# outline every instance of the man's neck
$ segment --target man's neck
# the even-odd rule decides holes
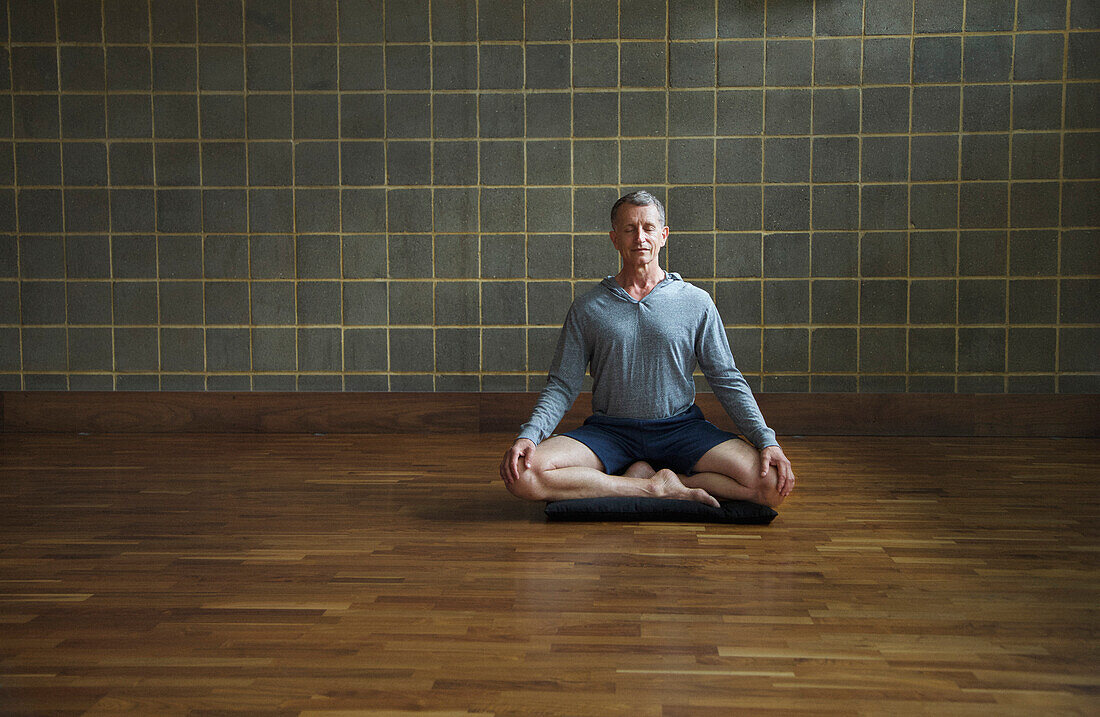
[[[655,261],[649,264],[638,267],[630,267],[624,266],[616,276],[617,283],[633,298],[640,301],[646,296],[662,281],[666,278],[666,273]]]

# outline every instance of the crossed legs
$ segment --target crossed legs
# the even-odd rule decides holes
[[[716,498],[747,500],[776,507],[784,500],[776,489],[778,474],[772,465],[765,476],[761,476],[759,452],[740,439],[729,440],[712,448],[697,462],[691,475],[679,475],[668,469],[656,470],[643,461],[635,462],[621,475],[609,475],[596,455],[584,444],[566,436],[555,436],[541,443],[533,452],[529,469],[521,464],[517,479],[505,485],[517,497],[538,501],[611,496],[643,496],[685,499],[716,505]]]

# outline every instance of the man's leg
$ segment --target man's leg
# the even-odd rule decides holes
[[[627,471],[631,475],[614,476],[603,472],[604,467],[595,453],[581,442],[566,436],[555,436],[544,441],[535,448],[530,469],[522,466],[517,480],[507,487],[515,496],[529,500],[542,501],[613,496],[634,496],[675,498],[717,505],[717,501],[704,490],[686,487],[674,472],[667,470],[659,471],[649,477],[640,477],[632,467]]]
[[[699,459],[693,468],[694,473],[689,476],[681,476],[681,480],[687,487],[700,488],[718,498],[746,500],[776,508],[783,502],[784,498],[777,490],[778,475],[775,466],[770,466],[766,475],[761,476],[761,453],[743,440],[731,439],[712,448]]]

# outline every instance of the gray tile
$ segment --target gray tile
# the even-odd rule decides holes
[[[764,7],[758,3],[750,0],[734,0],[718,4],[718,31],[719,37],[727,38],[748,37],[760,37],[764,36],[765,26]]]
[[[157,274],[157,240],[151,236],[117,236],[112,239],[111,246],[113,276],[117,278],[155,278]],[[27,255],[24,250],[23,259],[25,267]],[[36,238],[36,241],[45,241],[47,238]]]
[[[217,281],[215,282],[205,282],[205,321],[207,325],[229,324],[249,324],[249,283],[242,281]]]
[[[156,324],[158,320],[157,284],[153,282],[120,281],[113,284],[113,324],[118,325],[143,325]]]
[[[1095,226],[1100,225],[1100,206],[1094,201],[1098,188],[1098,183],[1094,181],[1085,182],[1078,181],[1065,183],[1063,192],[1062,213],[1062,226]],[[1033,215],[1042,215],[1037,210]]]
[[[858,275],[858,235],[854,232],[815,232],[811,237],[811,272],[813,276],[846,277],[854,277]]]
[[[836,36],[841,35],[859,35],[862,29],[863,11],[863,0],[838,0],[840,1],[815,6],[815,29],[818,35]],[[744,3],[752,6],[756,3]]]
[[[153,48],[152,61],[152,87],[156,92],[194,92],[198,86],[198,68],[196,47],[158,46]],[[287,74],[289,77],[289,64],[287,64]],[[148,60],[144,63],[148,66]]]
[[[956,368],[955,363],[956,343],[955,330],[950,328],[918,328],[909,330],[909,370],[914,373],[934,373],[953,372]]]
[[[759,90],[732,90],[717,92],[717,131],[718,135],[761,134],[763,127],[763,92]]]
[[[567,282],[529,282],[526,286],[527,293],[528,321],[533,324],[539,324],[556,327],[561,325],[572,301],[572,286]]]
[[[480,364],[480,333],[478,329],[441,329],[435,332],[436,371],[477,371]]]
[[[65,224],[65,230],[71,232],[107,232],[109,227],[109,201],[107,189],[68,189],[64,192]]]
[[[240,139],[245,137],[246,125],[244,95],[207,94],[202,97],[200,118],[202,135],[205,139]],[[331,109],[335,110],[334,102]]]
[[[855,137],[819,137],[813,139],[813,182],[832,182],[859,181],[859,139]]]
[[[911,276],[954,276],[956,269],[957,242],[955,232],[915,232],[909,235],[909,271]]]
[[[1056,328],[1009,327],[1007,333],[1006,367],[1008,371],[1032,372],[1037,371],[1053,371],[1055,367],[1055,349],[1057,345]]]
[[[114,328],[114,350],[115,370],[122,372],[145,371],[154,371],[158,369],[158,332],[156,328]]]
[[[1008,376],[1008,393],[1054,393],[1057,391],[1055,383],[1054,376],[1050,375],[1042,376],[1035,375],[1011,376]],[[1091,389],[1084,392],[1093,393],[1098,392]],[[1065,384],[1065,378],[1062,383]]]
[[[247,191],[242,189],[225,189],[223,190],[204,190],[202,194],[203,212],[202,226],[205,232],[242,232],[248,230],[248,212]]]
[[[524,96],[520,93],[482,94],[479,108],[480,136],[501,138],[510,137],[522,137],[524,133]]]
[[[68,278],[108,278],[110,274],[110,262],[111,258],[108,238],[101,236],[85,236],[71,235],[66,238],[66,262]]]
[[[101,47],[73,47],[63,46],[59,48],[60,60],[60,87],[62,91],[104,91],[105,87],[104,53]]]
[[[668,107],[668,122],[670,136],[711,135],[715,126],[714,93],[707,91],[674,91],[669,92]]]
[[[906,38],[865,38],[863,42],[863,54],[862,83],[867,84],[907,84],[910,80],[910,40]],[[913,64],[913,80],[917,82],[921,81],[917,74],[918,63],[915,57]],[[917,38],[915,47],[920,48],[923,38]]]
[[[240,47],[214,45],[216,46],[199,46],[199,89],[205,91],[244,91],[244,50]],[[314,52],[314,48],[302,47],[295,60],[309,58]],[[296,63],[295,72],[305,75],[307,68]]]
[[[434,213],[434,228],[436,232],[470,232],[477,231],[479,226],[478,207],[478,196],[479,190],[475,187],[467,188],[438,188],[433,191]]]
[[[957,179],[959,171],[958,154],[959,136],[939,135],[912,136],[911,179],[915,181],[942,180],[950,180]]]
[[[964,324],[1000,323],[1005,322],[1005,281],[998,279],[963,279],[958,282],[958,322]]]
[[[293,145],[289,142],[251,142],[248,147],[248,174],[249,184],[253,186],[285,186],[291,184],[294,176],[293,163]]]
[[[159,286],[160,316],[160,324],[203,324],[203,287],[201,282],[193,281],[160,281]]]
[[[341,276],[340,237],[333,235],[304,235],[298,237],[296,250],[297,256],[297,277],[302,278],[320,279],[327,278],[337,278]]]
[[[16,138],[42,139],[57,138],[59,134],[58,105],[58,97],[51,95],[14,95],[13,100],[13,111],[14,133]]]
[[[344,139],[382,139],[385,135],[385,120],[384,101],[382,95],[372,94],[347,94],[340,97],[340,126],[341,134]]]
[[[962,30],[963,18],[963,9],[962,5],[951,0],[916,0],[914,31],[920,33],[958,32]]]
[[[762,145],[760,140],[755,138],[732,138],[718,140],[715,146],[717,181],[721,183],[735,183],[750,182],[759,183],[762,179]]]
[[[478,37],[477,3],[472,0],[431,0],[431,36],[436,41],[475,41]],[[373,15],[365,15],[365,20]]]
[[[1057,319],[1057,281],[1052,279],[1025,279],[1008,281],[1008,320],[1011,325],[1032,324],[1053,324]]]
[[[526,183],[530,185],[569,184],[571,177],[571,158],[569,142],[562,140],[552,141],[527,141],[526,146]],[[626,143],[622,143],[624,155],[623,163],[626,167]],[[660,147],[663,151],[663,142]],[[440,183],[437,176],[436,182]]]
[[[816,324],[851,324],[857,321],[859,302],[859,283],[854,280],[815,280],[812,284],[810,321]]]
[[[251,278],[293,278],[295,274],[295,242],[292,236],[264,236],[254,235],[249,238],[250,246]]]
[[[436,282],[434,298],[435,306],[435,325],[476,325],[479,321],[479,285],[474,282]]]
[[[912,77],[914,83],[940,83],[957,82],[961,79],[962,65],[962,39],[958,36],[935,36],[933,37],[918,37],[914,40]]]
[[[907,312],[907,282],[903,280],[865,280],[861,282],[860,297],[860,324],[905,324]]]
[[[17,46],[11,48],[10,68],[12,76],[12,87],[17,92],[58,91],[58,82],[57,51],[54,47],[36,46]]]
[[[811,356],[810,371],[815,372],[852,372],[856,370],[858,348],[857,343],[857,331],[853,328],[823,328],[813,330],[811,336]]]
[[[35,233],[50,232],[60,232],[62,228],[62,194],[59,190],[47,189],[43,190],[23,189],[19,191],[18,225],[22,231]],[[10,231],[16,228],[10,224],[4,229]]]
[[[429,45],[397,45],[391,44],[384,47],[386,74],[386,89],[391,90],[427,90],[431,88],[431,51]],[[331,89],[328,87],[319,87],[316,89]],[[296,60],[298,55],[296,50],[295,54]]]
[[[763,321],[765,325],[804,323],[809,323],[810,308],[809,283],[804,281],[781,281],[769,280],[763,282]]]
[[[487,371],[521,371],[526,369],[526,348],[525,333],[523,329],[505,328],[490,328],[482,330],[482,370]]]
[[[912,98],[912,128],[914,132],[957,132],[959,128],[960,87],[947,86],[913,87]]]
[[[299,324],[341,324],[341,287],[340,282],[332,281],[299,281],[296,288],[297,306],[297,318]]]
[[[380,281],[345,281],[342,286],[343,294],[343,321],[345,325],[385,325],[388,317],[387,283]]]
[[[202,144],[202,170],[203,184],[207,186],[241,186],[246,184],[247,167],[245,155],[246,154],[245,142],[211,142]]]
[[[958,184],[912,184],[910,191],[910,214],[913,227],[920,229],[957,227]]]
[[[617,46],[613,43],[584,43],[572,45],[573,63],[573,87],[615,87],[618,83],[618,71],[619,59]],[[513,82],[510,86],[520,86]],[[671,56],[677,57],[674,51]],[[676,76],[675,69],[672,76]]]
[[[291,95],[281,94],[249,94],[248,99],[246,132],[249,139],[290,139],[293,135],[292,121],[293,111]],[[353,128],[345,121],[344,130],[346,136]],[[353,100],[349,98],[345,100],[345,105]]]
[[[860,352],[860,371],[877,373],[886,372],[897,372],[906,370],[906,328],[859,328]]]
[[[293,40],[300,43],[317,42],[335,42],[337,38],[338,10],[337,0],[292,0],[291,6],[292,18]]]
[[[1015,81],[1042,80],[1060,80],[1062,76],[1064,43],[1063,36],[1055,34],[1043,33],[1041,34],[1020,34],[1016,36],[1012,77]]]
[[[367,186],[384,184],[386,179],[385,150],[383,143],[375,141],[340,142],[340,151],[341,181],[346,186]],[[390,147],[392,160],[409,155],[420,155],[407,167],[394,167],[395,174],[390,181],[394,184],[401,184],[416,179],[426,183],[430,167],[426,162],[424,155],[428,143],[392,143]]]
[[[1100,283],[1096,278],[1087,279],[1062,279],[1059,283],[1059,321],[1064,324],[1095,324],[1100,322],[1096,299],[1100,294]]]
[[[759,231],[762,227],[762,195],[760,186],[746,185],[744,186],[720,186],[715,189],[715,202],[717,210],[717,219],[716,223],[719,230],[755,230]]]
[[[202,230],[202,194],[196,189],[161,189],[156,191],[157,230],[161,232],[172,233],[197,232]]]
[[[810,175],[810,140],[806,138],[769,137],[764,140],[764,155],[763,169],[765,182],[808,182]]]
[[[620,82],[622,87],[665,87],[667,82],[667,67],[666,44],[662,42],[623,42],[620,47]],[[568,58],[568,45],[539,46],[528,47],[528,86],[568,87],[568,71],[563,78],[557,67],[562,61],[556,58],[558,54],[563,54]],[[532,85],[530,81],[532,48],[553,48],[553,55],[550,50],[544,50],[536,58],[536,67],[543,84]],[[548,65],[552,59],[554,65],[541,69],[544,65]],[[562,78],[567,84],[557,84]],[[550,59],[541,59],[545,55],[550,55]]]
[[[1011,232],[1009,242],[1009,267],[1008,272],[1010,276],[1039,276],[1056,274],[1058,265],[1058,232],[1053,230],[1027,230]],[[1063,275],[1076,273],[1063,260],[1062,271]],[[1066,239],[1063,239],[1063,249],[1066,245]]]
[[[204,367],[204,337],[202,328],[160,328],[160,368],[165,371],[202,371]]]
[[[868,232],[863,237],[861,244],[860,268],[863,276],[872,277],[905,276],[907,268],[907,234],[903,232]]]
[[[767,31],[768,36],[791,37],[810,36],[813,32],[813,16],[799,3],[795,1],[787,2],[773,2],[767,13]]]
[[[571,86],[571,54],[570,45],[563,43],[558,44],[530,45],[526,47],[526,87],[540,89],[565,89]],[[625,58],[630,51],[624,45],[624,79],[626,69]],[[664,64],[662,60],[661,67],[661,86],[663,86]],[[663,61],[664,46],[663,42],[660,46]]]
[[[295,143],[294,148],[294,157],[295,184],[302,186],[324,186],[338,184],[340,177],[340,144],[334,141],[322,142],[312,141]],[[364,146],[357,143],[351,146]]]
[[[625,137],[652,137],[665,135],[666,117],[666,98],[664,92],[637,91],[621,92],[620,105],[620,134]],[[568,128],[561,134],[568,135]]]
[[[344,91],[373,90],[383,90],[385,81],[384,72],[383,47],[378,45],[370,46],[354,46],[342,45],[339,52],[340,74],[339,81],[340,89]],[[344,97],[345,101],[350,98]]]
[[[864,17],[864,33],[870,35],[910,34],[912,27],[912,2],[908,0],[865,0]]]
[[[869,87],[862,90],[862,131],[866,133],[896,133],[907,132],[909,125],[909,87]]]
[[[991,231],[965,231],[961,233],[959,247],[959,273],[963,276],[983,276],[1004,275],[1006,268],[1007,233],[1001,229]]]
[[[1014,0],[989,0],[988,2],[972,5],[966,8],[965,30],[969,32],[1008,31],[1012,30],[1014,24],[1015,4]]]
[[[486,278],[521,278],[525,275],[524,244],[522,236],[482,236],[481,241],[481,277]]]
[[[433,262],[432,236],[428,235],[391,235],[388,239],[388,252],[389,268],[388,277],[393,278],[432,278]]]
[[[862,185],[860,227],[867,230],[880,229],[905,229],[908,223],[906,210],[907,196],[907,186],[899,184],[869,185]]]
[[[1064,134],[1064,177],[1075,179],[1094,179],[1100,176],[1100,142],[1097,134],[1093,132],[1083,133],[1078,132]]]
[[[386,329],[345,329],[343,342],[344,348],[344,369],[348,371],[379,371],[387,369],[388,344]]]
[[[485,188],[481,190],[480,199],[480,230],[486,232],[518,232],[524,230],[524,213],[514,211],[515,207],[523,205],[524,190],[520,187],[516,188]]]
[[[860,128],[860,89],[818,89],[813,91],[813,109],[812,113],[814,134],[857,134]]]
[[[251,332],[252,336],[252,366],[254,371],[294,371],[297,367],[296,344],[296,331],[292,328],[253,328]]]
[[[677,42],[669,45],[669,84],[673,87],[714,87],[716,76],[716,61],[715,44],[711,42]]]
[[[64,282],[54,281],[22,281],[20,285],[21,323],[30,324],[62,324],[66,322],[66,288]]]
[[[293,100],[293,113],[294,135],[295,139],[334,139],[338,137],[340,112],[338,96],[330,94],[295,94]],[[427,104],[425,100],[419,114],[407,109],[407,105],[416,103],[417,95],[396,95],[388,106],[389,118],[398,123],[390,126],[414,134],[426,134]]]
[[[813,45],[814,59],[813,69],[814,77],[814,84],[819,86],[840,85],[855,85],[860,83],[862,47],[858,38],[829,38],[816,40]]]
[[[569,231],[571,227],[571,208],[572,192],[566,187],[561,188],[531,188],[526,191],[527,203],[527,225],[530,231],[546,232],[559,231]]]
[[[45,328],[25,327],[21,328],[22,336],[23,371],[64,371],[67,364],[67,339],[65,327]]]
[[[480,163],[480,175],[481,183],[485,185],[519,185],[524,183],[524,144],[520,141],[488,141],[479,143]]]
[[[708,2],[701,0],[688,0],[677,5],[676,11],[669,14],[669,34],[672,39],[712,38],[715,34],[715,8]]]
[[[247,46],[245,55],[247,82],[247,89],[254,91],[290,91],[292,87],[292,77],[291,52],[289,46]]]
[[[782,328],[778,329],[769,329],[765,328],[762,333],[762,352],[763,358],[762,367],[764,372],[804,372],[808,370],[809,358],[809,329]]]
[[[335,232],[340,230],[341,219],[340,214],[340,199],[339,190],[333,189],[299,189],[294,190],[295,210],[295,227],[298,232]]]
[[[811,105],[811,94],[809,90],[797,89],[786,89],[772,90],[765,90],[765,131],[767,135],[778,134],[803,134],[810,131]]]
[[[15,149],[16,180],[21,186],[36,185],[59,185],[61,181],[61,144],[54,142],[16,142]]]
[[[961,140],[961,164],[962,180],[1008,179],[1009,151],[1009,136],[1005,134],[981,134],[977,135],[963,134]]]
[[[389,329],[389,364],[390,370],[403,372],[414,371],[432,371],[434,367],[433,334],[432,329]]]
[[[862,162],[860,178],[864,182],[903,182],[908,178],[909,166],[909,137],[864,137],[862,145]]]
[[[1096,230],[1073,230],[1061,232],[1060,263],[1063,275],[1077,275],[1100,274],[1100,254],[1097,250],[1098,235]]]
[[[769,278],[786,277],[805,277],[810,275],[810,250],[809,235],[801,233],[796,234],[771,234],[766,236],[763,242],[763,266],[764,276]]]
[[[912,324],[951,324],[956,322],[956,282],[952,280],[918,280],[910,283],[909,304],[909,319]]]
[[[437,278],[476,278],[479,274],[479,244],[477,235],[436,235],[434,242],[435,260],[434,264],[435,274]]]
[[[476,95],[460,93],[447,95],[435,95],[433,99],[433,132],[435,137],[476,137],[478,133],[477,127],[478,117]],[[567,107],[568,95],[565,95]],[[546,95],[537,95],[538,98]]]
[[[858,186],[854,184],[822,185],[813,187],[814,212],[812,219],[814,229],[835,230],[853,230],[858,227],[860,218],[859,204],[860,200]]]
[[[667,202],[668,224],[680,230],[692,230],[713,231],[715,227],[715,207],[714,190],[708,186],[700,187],[680,186],[670,188]]]
[[[251,345],[249,329],[245,328],[235,329],[206,329],[206,371],[249,371],[251,367],[250,349]]]
[[[1034,183],[1016,182],[1011,185],[1012,194],[1011,225],[1015,227],[1052,227],[1058,224],[1058,191],[1055,183]],[[1074,205],[1075,197],[1063,196],[1063,212]],[[1063,216],[1062,224],[1077,223],[1072,221],[1066,222],[1067,217]]]
[[[1100,344],[1100,330],[1092,327],[1061,327],[1059,331],[1059,364],[1058,369],[1062,371],[1076,371],[1094,373],[1100,370],[1100,353],[1097,349]],[[1064,382],[1066,377],[1059,379]]]
[[[958,370],[966,372],[1003,372],[1005,368],[1005,329],[1001,327],[995,328],[983,327],[959,328],[958,343]]]
[[[526,323],[527,310],[525,284],[518,282],[482,282],[481,287],[481,320],[483,324],[521,325]]]
[[[574,132],[575,137],[614,137],[617,133],[617,118],[619,114],[618,102],[619,98],[616,93],[604,92],[575,93],[573,100]]]
[[[1009,129],[1010,119],[1010,94],[1008,85],[969,85],[963,87],[963,104],[962,125],[963,131],[999,131]]]
[[[532,278],[568,278],[572,276],[572,241],[569,235],[533,235],[528,237],[527,246],[527,277]]]
[[[673,238],[666,251],[666,263],[669,269],[677,272],[690,281],[708,280],[714,278],[715,268],[715,241],[712,234],[697,234],[677,233]]]
[[[342,366],[341,328],[308,328],[298,330],[298,370],[303,371],[340,371]]]
[[[966,82],[999,82],[1008,81],[1011,75],[1013,58],[1013,39],[1008,36],[969,36],[965,38],[963,64],[963,77]]]

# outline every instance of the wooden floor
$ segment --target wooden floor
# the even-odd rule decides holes
[[[800,477],[799,487],[771,526],[545,523],[540,507],[512,500],[495,477],[498,458],[511,439],[506,435],[394,436],[229,435],[101,436],[0,434],[0,714],[340,714],[717,716],[735,714],[1097,714],[1100,710],[1100,440],[789,438],[783,441]]]

